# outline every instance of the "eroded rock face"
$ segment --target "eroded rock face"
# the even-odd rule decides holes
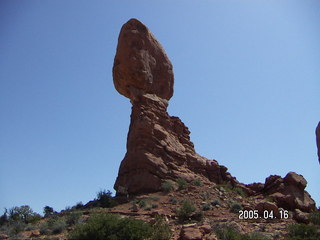
[[[125,192],[131,194],[151,192],[160,190],[162,183],[166,180],[174,180],[178,178],[183,178],[189,181],[199,177],[204,181],[212,181],[218,183],[229,182],[233,185],[240,184],[227,171],[226,167],[220,165],[215,161],[204,158],[195,153],[194,146],[189,137],[190,132],[179,118],[170,116],[167,112],[168,101],[173,93],[173,79],[172,66],[162,47],[149,30],[142,23],[135,19],[131,19],[121,28],[113,70],[114,84],[119,93],[131,99],[132,106],[131,121],[127,141],[127,152],[121,164],[115,186],[118,195]]]

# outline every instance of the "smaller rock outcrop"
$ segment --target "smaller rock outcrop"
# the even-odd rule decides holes
[[[293,210],[298,209],[304,212],[310,212],[315,210],[316,208],[314,200],[311,197],[305,190],[307,182],[303,176],[298,174],[294,172],[290,172],[283,178],[277,175],[272,175],[267,178],[266,179],[264,184],[258,183],[248,185],[246,186],[257,193],[255,194],[262,194],[270,197],[274,200],[278,207],[281,207],[288,210]]]

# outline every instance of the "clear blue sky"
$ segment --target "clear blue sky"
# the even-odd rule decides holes
[[[320,167],[317,159],[314,130],[320,118],[320,66],[320,1],[253,1],[204,0],[200,1],[138,1],[88,1],[72,0],[66,1],[0,0],[0,213],[6,208],[27,204],[40,214],[46,204],[59,211],[80,201],[84,203],[94,198],[100,189],[112,189],[119,165],[124,156],[131,109],[131,103],[114,89],[112,78],[112,68],[120,27],[131,18],[136,18],[147,25],[164,47],[174,66],[175,80],[174,95],[170,102],[169,114],[180,117],[189,128],[197,152],[210,159],[217,159],[219,163],[228,167],[231,174],[243,183],[262,182],[271,174],[286,175],[290,170],[302,174],[308,181],[307,190],[320,205]]]

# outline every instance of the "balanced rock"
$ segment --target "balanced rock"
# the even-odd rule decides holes
[[[113,73],[113,78],[115,87],[119,93],[133,100],[139,95],[142,95],[147,93],[154,94],[159,97],[168,100],[173,96],[173,84],[174,78],[172,69],[172,65],[160,43],[155,38],[148,28],[139,21],[135,19],[131,19],[125,24],[123,26],[120,32],[116,55],[114,60]]]
[[[127,152],[121,163],[114,187],[118,195],[143,193],[159,191],[163,182],[167,180],[174,180],[178,178],[183,178],[188,181],[198,178],[205,182],[211,181],[217,183],[229,182],[233,186],[237,185],[245,190],[250,191],[227,172],[227,168],[218,164],[216,160],[209,160],[197,154],[189,137],[190,131],[178,117],[169,116],[167,112],[168,102],[173,93],[173,77],[172,66],[162,47],[145,25],[135,19],[131,19],[122,27],[118,41],[118,45],[113,68],[113,75],[115,88],[121,94],[129,98],[132,104],[131,120],[127,140]]]

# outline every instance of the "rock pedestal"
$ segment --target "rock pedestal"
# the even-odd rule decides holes
[[[117,50],[114,62],[113,75],[115,87],[119,93],[129,98],[132,104],[131,122],[127,139],[127,152],[121,164],[115,186],[118,195],[124,192],[133,194],[158,191],[165,180],[183,178],[190,181],[198,177],[204,181],[212,181],[218,183],[229,182],[233,185],[239,184],[227,171],[226,167],[220,165],[215,161],[204,158],[195,153],[194,146],[189,137],[190,132],[179,118],[170,116],[167,112],[168,102],[173,93],[173,78],[172,65],[162,47],[147,27],[135,19],[131,19],[122,27],[119,37]]]

